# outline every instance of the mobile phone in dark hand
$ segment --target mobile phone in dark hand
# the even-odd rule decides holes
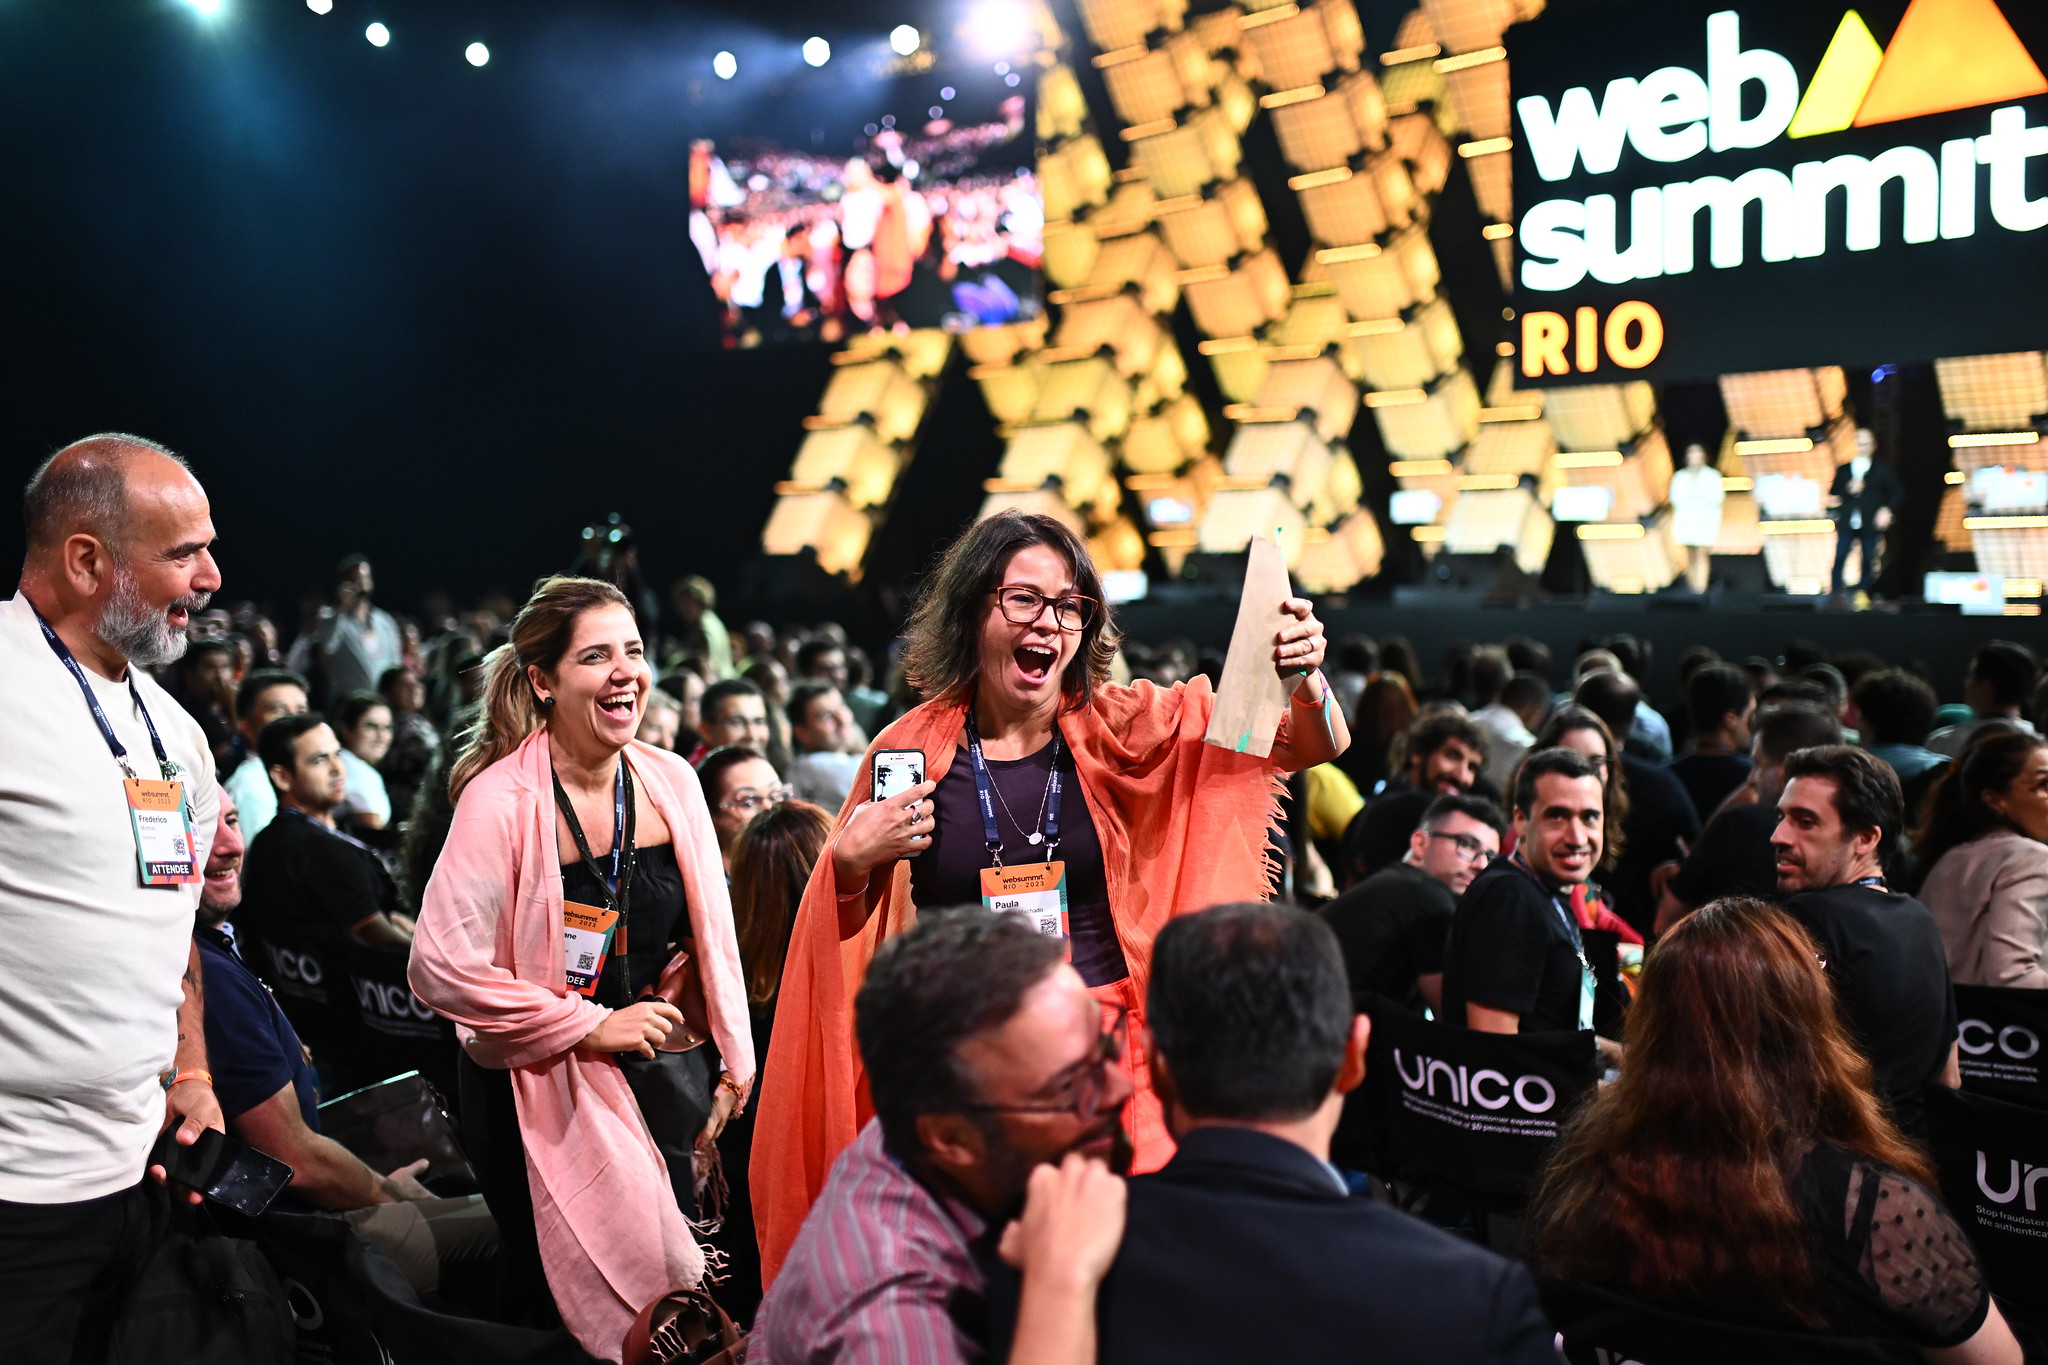
[[[195,1190],[204,1197],[251,1218],[261,1215],[291,1180],[294,1168],[214,1129],[205,1129],[190,1147],[177,1144],[175,1125],[161,1135],[148,1157],[148,1165],[164,1167],[170,1182]]]

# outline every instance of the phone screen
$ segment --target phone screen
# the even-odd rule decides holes
[[[205,1130],[191,1147],[176,1144],[174,1128],[160,1136],[149,1162],[164,1166],[170,1180],[249,1217],[259,1216],[290,1182],[294,1168],[214,1129]]]
[[[925,772],[925,756],[920,750],[884,750],[875,755],[873,765],[872,799],[877,801],[886,800],[923,781]]]

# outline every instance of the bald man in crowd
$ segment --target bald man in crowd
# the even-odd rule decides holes
[[[150,440],[104,434],[69,445],[39,467],[24,493],[27,551],[17,594],[0,603],[0,677],[7,679],[8,717],[0,752],[0,961],[0,1361],[28,1365],[98,1358],[122,1297],[160,1239],[167,1209],[148,1181],[164,1175],[150,1148],[167,1129],[184,1145],[224,1125],[205,1060],[200,968],[191,935],[218,807],[214,760],[201,727],[148,674],[184,654],[188,623],[219,587],[208,498],[183,461]]]

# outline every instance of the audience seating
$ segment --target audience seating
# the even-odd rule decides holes
[[[1573,1283],[1554,1283],[1543,1286],[1544,1305],[1558,1331],[1562,1357],[1571,1365],[1757,1365],[1915,1365],[1922,1359],[1917,1350],[1902,1342],[1775,1331],[1723,1323],[1655,1309],[1599,1287]]]
[[[1592,1033],[1497,1035],[1439,1025],[1388,1004],[1371,1012],[1373,1029],[1366,1085],[1367,1133],[1376,1146],[1382,1142],[1386,1168],[1372,1173],[1428,1187],[1495,1214],[1514,1214],[1524,1207],[1554,1143],[1560,1126],[1597,1078]]]
[[[1930,1084],[1925,1087],[1928,1124],[1944,1202],[1971,1239],[1994,1294],[2038,1315],[2048,1315],[2048,1111],[2031,1109],[1982,1094]]]
[[[2048,1039],[2048,992],[2031,989],[1957,986],[1955,990],[1961,1035],[1960,1065],[1963,1089],[2037,1110],[2048,1111],[2048,1054],[2042,1046]]]

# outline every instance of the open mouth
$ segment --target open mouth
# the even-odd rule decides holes
[[[1057,651],[1038,645],[1026,644],[1018,647],[1012,652],[1019,672],[1028,684],[1034,686],[1042,685],[1050,676],[1057,661]]]
[[[637,701],[637,694],[629,690],[610,694],[599,698],[598,705],[601,711],[614,718],[623,719],[630,716]]]

